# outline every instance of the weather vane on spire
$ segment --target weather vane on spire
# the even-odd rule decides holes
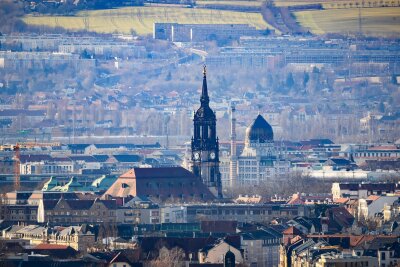
[[[206,76],[206,65],[203,65],[203,75]]]

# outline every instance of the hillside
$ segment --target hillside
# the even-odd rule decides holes
[[[201,24],[224,24],[226,23],[249,24],[259,29],[273,28],[263,20],[261,13],[240,12],[238,11],[214,10],[195,8],[190,8],[174,6],[147,6],[145,7],[127,7],[116,9],[85,11],[78,12],[75,16],[26,16],[23,21],[32,25],[43,25],[53,27],[62,27],[71,30],[85,30],[103,33],[112,33],[117,32],[126,34],[133,31],[140,35],[144,35],[151,34],[153,30],[153,22],[171,22]]]
[[[361,30],[363,34],[374,36],[398,36],[400,32],[400,7],[377,7],[375,8],[357,8],[335,9],[304,11],[294,12],[295,16],[298,22],[305,28],[309,28],[311,32],[315,34],[334,33],[339,33],[343,34],[350,33],[357,33]]]

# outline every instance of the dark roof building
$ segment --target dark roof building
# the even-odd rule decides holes
[[[113,155],[113,156],[118,162],[129,163],[135,162],[133,163],[139,162],[141,161],[141,157],[137,155]]]

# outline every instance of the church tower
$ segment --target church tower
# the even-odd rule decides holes
[[[216,118],[215,114],[209,106],[209,100],[206,76],[206,68],[204,65],[203,74],[203,78],[202,91],[200,101],[201,105],[194,115],[194,134],[191,143],[191,171],[197,176],[202,178],[203,182],[210,190],[215,195],[220,198],[222,198],[221,180],[219,169],[219,149],[218,138],[216,134]]]

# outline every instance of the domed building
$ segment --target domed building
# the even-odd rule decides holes
[[[246,145],[249,146],[260,143],[273,143],[273,130],[270,124],[259,114],[252,124],[246,129]]]
[[[276,150],[274,144],[274,136],[272,126],[259,114],[250,126],[246,129],[245,146],[241,154],[237,159],[237,168],[236,183],[238,185],[257,185],[264,182],[272,181],[289,173],[290,163],[282,158],[280,154]]]

